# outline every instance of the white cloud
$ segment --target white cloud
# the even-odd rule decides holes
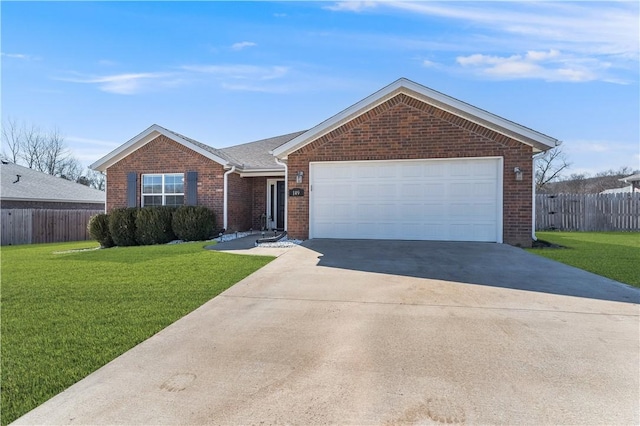
[[[587,60],[571,57],[553,49],[548,51],[529,51],[522,55],[500,56],[494,55],[474,54],[467,56],[460,56],[456,58],[456,62],[463,67],[472,70],[477,74],[493,78],[512,79],[542,79],[548,81],[582,82],[600,79],[602,72],[608,68],[610,64],[592,59]]]
[[[323,7],[324,9],[334,11],[342,11],[359,12],[363,10],[372,8],[376,6],[380,2],[372,1],[341,1],[343,2],[338,2],[330,6]]]
[[[1,56],[8,58],[15,59],[28,60],[38,60],[39,58],[35,56],[27,54],[17,53],[9,53],[1,52],[0,55]]]
[[[426,68],[431,68],[438,67],[439,65],[439,64],[430,60],[429,60],[426,59],[422,61],[422,66]]]
[[[435,16],[465,21],[473,27],[499,33],[507,33],[519,36],[518,41],[525,42],[530,40],[543,41],[554,44],[574,43],[577,50],[599,54],[632,53],[634,57],[638,57],[640,46],[638,38],[638,6],[636,2],[577,3],[555,2],[526,3],[504,2],[474,4],[455,2],[444,3],[410,2],[388,2],[387,6],[429,16]]]
[[[98,61],[98,65],[110,67],[118,65],[118,63],[114,61],[106,59],[102,59]]]
[[[580,167],[570,167],[570,173],[587,173],[591,175],[608,170],[618,170],[623,167],[628,167],[634,169],[640,169],[640,159],[639,152],[640,146],[636,143],[625,141],[594,140],[577,139],[563,141],[562,148],[572,165],[580,165]]]
[[[283,66],[265,66],[238,64],[219,64],[214,65],[185,65],[168,72],[155,72],[127,73],[103,75],[88,75],[77,73],[70,77],[55,78],[56,80],[74,83],[95,85],[99,90],[110,93],[124,95],[131,95],[193,84],[200,84],[204,81],[215,82],[221,87],[230,90],[282,92],[282,89],[274,89],[274,82],[282,82],[284,77],[290,77],[291,67]]]
[[[86,138],[82,137],[70,136],[65,138],[65,140],[71,143],[78,144],[84,144],[98,146],[112,147],[114,148],[120,145],[121,142],[112,141],[108,141],[96,139]]]
[[[560,56],[560,51],[553,49],[548,50],[550,51],[528,51],[525,56],[528,60],[535,61],[539,61],[551,59],[556,58]]]
[[[241,41],[243,42],[238,42],[231,45],[231,49],[237,51],[245,49],[245,48],[257,46],[257,44],[253,42],[247,41]]]
[[[120,74],[92,77],[66,78],[61,78],[58,80],[70,82],[88,84],[94,84],[98,86],[100,90],[111,93],[129,95],[138,93],[142,91],[151,89],[155,86],[170,86],[175,84],[175,79],[173,82],[171,73],[153,72],[147,73],[134,73]]]
[[[637,79],[637,65],[640,58],[639,21],[639,7],[637,2],[559,2],[555,1],[531,2],[423,2],[381,1],[377,2],[342,2],[325,9],[346,12],[360,12],[367,9],[382,13],[393,9],[430,19],[457,21],[462,29],[454,38],[459,47],[448,49],[452,52],[479,52],[474,55],[460,56],[468,59],[456,62],[460,65],[469,67],[474,60],[483,60],[486,66],[486,57],[495,57],[494,66],[485,68],[480,74],[492,78],[543,78],[551,81],[572,81],[579,82],[596,80],[622,83]],[[550,61],[558,58],[562,54],[567,61],[564,65],[551,66],[540,61]]]
[[[246,65],[233,64],[229,65],[195,65],[183,66],[182,69],[188,71],[213,75],[236,80],[271,80],[283,77],[290,71],[289,67],[281,66],[262,66]]]

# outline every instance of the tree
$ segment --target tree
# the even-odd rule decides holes
[[[547,151],[540,157],[536,159],[535,174],[536,189],[540,189],[549,183],[560,179],[562,171],[570,167],[570,163],[567,160],[566,154],[563,152],[561,147],[557,146]]]
[[[2,155],[10,161],[45,173],[80,183],[81,178],[88,182],[88,186],[101,187],[104,191],[104,182],[100,183],[100,179],[96,176],[83,176],[83,168],[79,160],[72,155],[64,140],[63,135],[57,127],[47,131],[42,131],[38,126],[21,123],[14,119],[10,118],[2,125],[2,142],[4,146]]]
[[[85,175],[81,176],[77,181],[77,182],[96,189],[103,191],[105,190],[106,182],[105,176],[103,173],[99,172],[89,169],[87,169]]]
[[[9,118],[3,125],[1,135],[3,144],[7,147],[10,152],[6,153],[3,148],[2,156],[13,163],[18,163],[19,159],[20,159],[22,131],[19,126],[19,125],[15,119]]]

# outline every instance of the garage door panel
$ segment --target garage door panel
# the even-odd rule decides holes
[[[481,241],[496,241],[500,239],[498,229],[501,225],[499,202],[501,163],[496,157],[490,159],[434,160],[371,162],[311,163],[310,228],[311,238],[359,238]]]
[[[370,184],[355,184],[353,194],[357,199],[377,199],[378,197],[377,185],[372,183]]]
[[[422,195],[425,186],[418,183],[412,183],[405,184],[400,186],[400,199],[414,199]]]
[[[407,178],[416,178],[424,176],[424,166],[420,164],[407,164],[407,166],[400,168],[400,172],[402,177]]]
[[[422,164],[423,172],[425,177],[434,178],[438,178],[443,177],[447,175],[447,169],[444,163],[437,161],[435,161],[428,164]]]
[[[423,191],[422,198],[424,199],[443,198],[448,191],[446,183],[442,182],[429,182],[422,184]]]
[[[467,182],[461,182],[455,183],[455,182],[450,185],[449,189],[449,193],[451,197],[462,198],[468,198],[474,194],[474,187]]]
[[[469,185],[473,194],[474,194],[474,198],[486,197],[487,199],[494,200],[496,193],[495,182],[489,181],[485,181],[481,182],[474,182]]]

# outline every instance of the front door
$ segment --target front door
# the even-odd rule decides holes
[[[285,203],[285,184],[284,180],[269,179],[267,182],[267,228],[273,229],[284,230]]]

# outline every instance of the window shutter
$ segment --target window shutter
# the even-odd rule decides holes
[[[186,174],[187,193],[186,196],[186,205],[197,205],[197,184],[198,172],[194,171],[188,171]]]
[[[137,207],[137,172],[130,172],[127,176],[127,207]]]

